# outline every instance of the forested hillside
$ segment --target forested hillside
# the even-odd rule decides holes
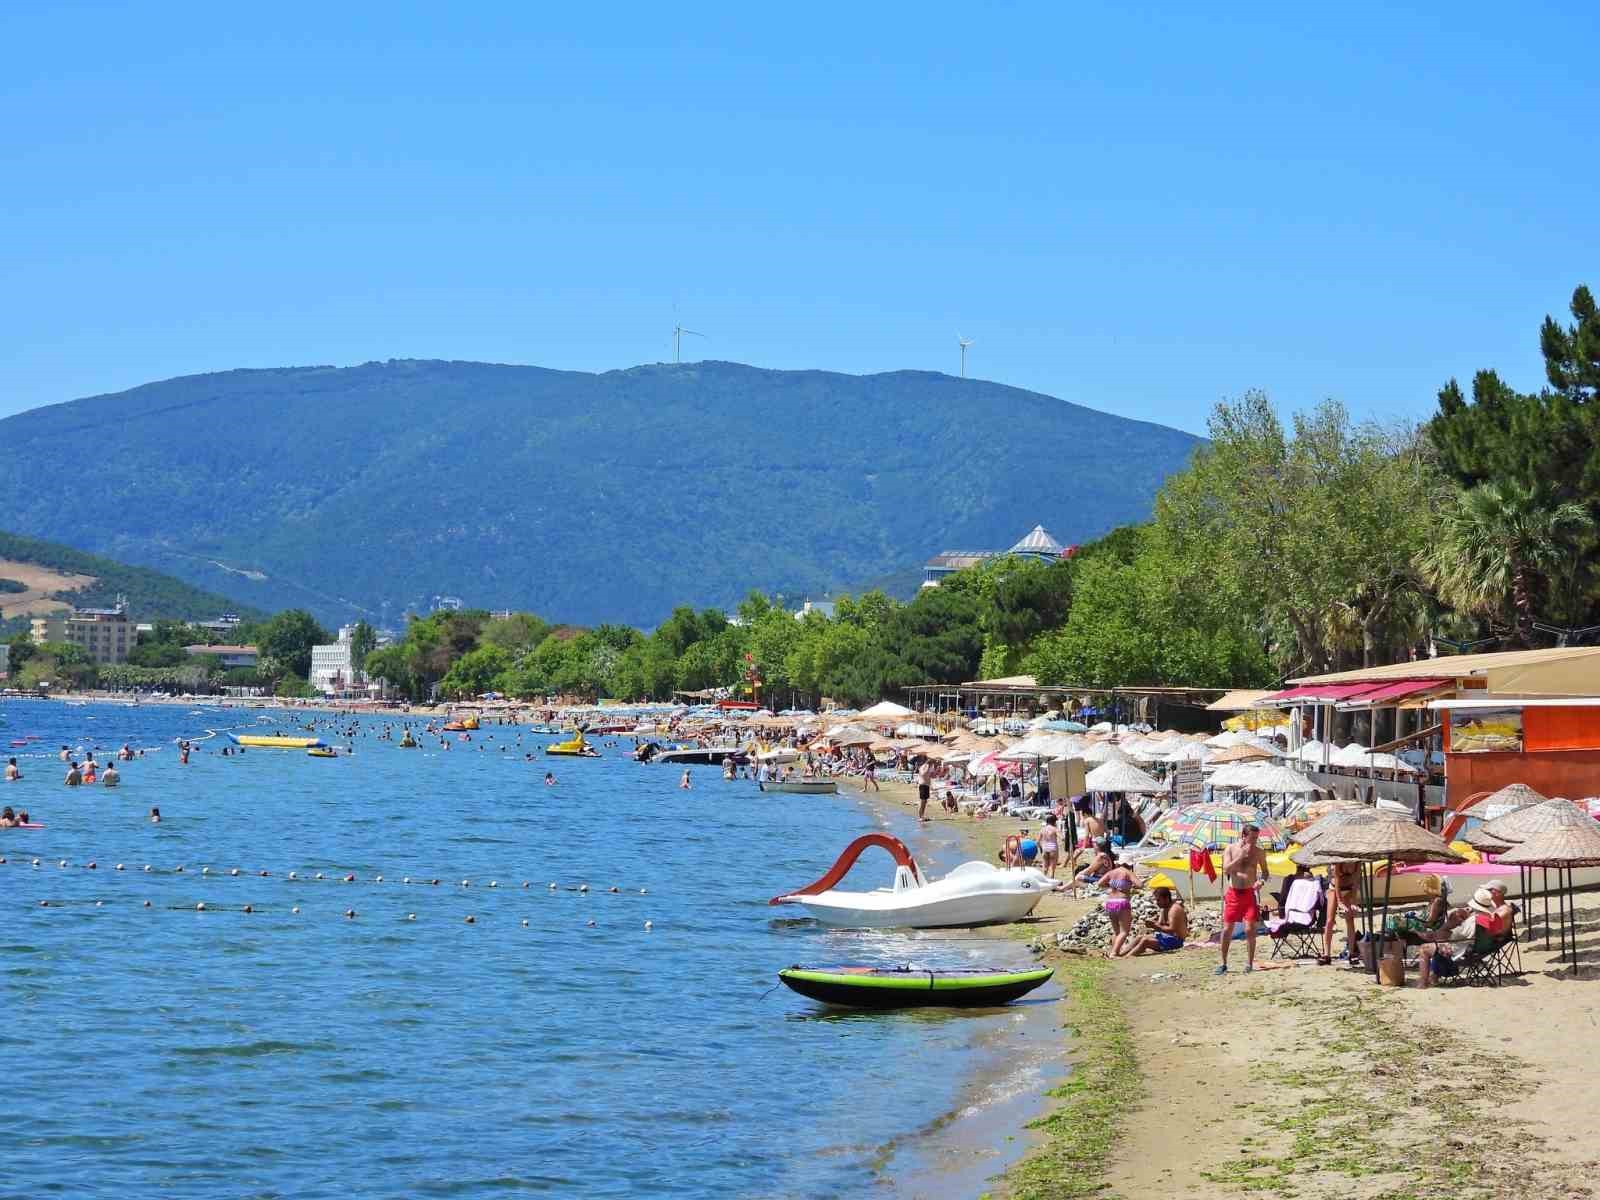
[[[1040,521],[1064,542],[1082,541],[1148,515],[1154,493],[1198,445],[1194,436],[992,383],[917,371],[858,376],[708,363],[648,366],[598,375],[462,362],[395,361],[355,367],[239,371],[182,378],[27,412],[0,422],[8,469],[0,474],[0,510],[13,528],[158,568],[265,608],[305,607],[330,624],[360,616],[396,625],[406,609],[431,609],[434,595],[454,595],[477,607],[529,609],[587,623],[611,620],[653,626],[679,603],[732,605],[754,586],[791,601],[904,573],[940,550],[1005,548]],[[60,452],[90,434],[107,446],[86,482],[78,457]]]
[[[55,593],[64,603],[87,607],[113,604],[119,594],[125,597],[135,619],[208,620],[227,610],[248,618],[265,615],[224,595],[200,589],[158,571],[129,565],[67,546],[0,531],[0,618],[9,618],[8,597],[27,594],[22,587],[7,586],[6,562],[23,563],[96,580],[85,588]]]

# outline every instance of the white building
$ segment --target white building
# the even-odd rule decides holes
[[[365,674],[354,669],[352,639],[355,626],[347,625],[340,628],[337,641],[333,644],[313,646],[309,682],[314,687],[326,694],[335,694],[365,687]]]

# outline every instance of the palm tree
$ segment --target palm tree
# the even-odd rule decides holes
[[[1533,489],[1503,480],[1485,483],[1455,495],[1445,503],[1434,542],[1420,555],[1419,567],[1444,602],[1462,612],[1478,614],[1511,631],[1522,646],[1530,645],[1535,606],[1551,579],[1569,569],[1578,551],[1578,540],[1595,526],[1585,507],[1572,501],[1548,507]]]

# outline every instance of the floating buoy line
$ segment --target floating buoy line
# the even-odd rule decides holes
[[[380,874],[364,877],[350,871],[288,871],[279,875],[267,869],[248,871],[235,867],[224,870],[202,865],[197,870],[184,863],[162,868],[149,864],[130,865],[119,861],[107,869],[111,878],[119,873],[168,877],[190,876],[206,881],[268,880],[281,883],[438,888],[447,893],[459,895],[479,885],[469,877],[447,885],[439,876],[403,875],[397,879]],[[615,884],[600,888],[586,882],[572,883],[549,881],[541,885],[528,878],[515,883],[489,878],[481,886],[499,892],[581,896],[638,897],[650,895],[647,888],[626,888]],[[193,904],[156,904],[145,898],[141,908],[153,911],[255,915],[283,915],[283,908],[252,903],[224,905],[211,901],[198,901]],[[75,870],[101,872],[97,859],[76,863],[66,859],[0,856],[0,866],[10,865],[40,871]],[[34,908],[108,908],[105,898],[68,899],[42,898]],[[363,914],[352,905],[334,915],[351,922],[359,919]],[[463,923],[478,925],[479,913],[469,913]],[[411,923],[417,920],[416,912],[406,912],[402,919]],[[288,915],[302,915],[300,905],[288,909]],[[588,918],[584,928],[599,928],[595,919]],[[653,921],[644,920],[643,930],[653,930]],[[522,918],[519,926],[530,929],[530,921]],[[540,930],[553,930],[558,927],[540,924]]]

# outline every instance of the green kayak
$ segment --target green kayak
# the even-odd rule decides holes
[[[779,971],[780,981],[799,994],[832,1005],[883,1009],[922,1006],[990,1007],[1008,1003],[1042,985],[1053,976],[1053,967],[1016,971],[996,971],[976,969],[940,970],[900,967],[847,966],[811,968],[796,965]]]

